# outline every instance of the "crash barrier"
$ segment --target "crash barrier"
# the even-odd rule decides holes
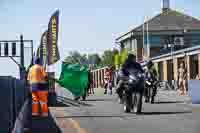
[[[0,76],[1,93],[0,94],[0,106],[1,104],[0,113],[0,133],[10,133],[12,130],[13,129],[16,118],[18,115],[23,105],[26,98],[27,91],[24,86],[24,81],[22,81],[13,77],[9,76]]]
[[[200,80],[189,80],[188,83],[188,93],[192,100],[192,104],[200,104],[200,89],[199,88],[200,84]]]
[[[31,126],[32,119],[31,110],[31,98],[29,95],[29,98],[27,98],[22,107],[18,115],[17,116],[16,120],[14,124],[14,129],[13,127],[12,133],[24,133],[24,129],[26,128],[30,128]]]
[[[101,67],[103,68],[96,69],[92,71],[92,75],[93,79],[92,88],[102,88],[104,84],[104,74],[107,68],[110,68],[108,67]]]

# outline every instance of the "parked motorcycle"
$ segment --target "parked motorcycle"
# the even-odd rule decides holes
[[[129,74],[130,72],[129,78],[128,76],[124,82],[124,89],[125,87],[124,92],[123,98],[124,104],[124,112],[128,113],[129,111],[130,113],[132,109],[134,113],[141,113],[142,107],[142,100],[144,89],[144,74],[140,72],[136,72],[130,71]]]

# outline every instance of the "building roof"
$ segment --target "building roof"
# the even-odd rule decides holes
[[[168,9],[168,10],[161,13],[144,23],[145,25],[148,21],[149,29],[150,32],[159,31],[166,31],[187,30],[200,30],[200,20],[197,19],[191,16],[186,15],[177,11],[170,9]],[[125,34],[117,38],[116,40],[118,40],[122,38],[132,32],[142,32],[143,28],[143,24],[137,27]]]

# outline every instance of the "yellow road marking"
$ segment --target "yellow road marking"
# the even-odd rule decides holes
[[[80,124],[75,120],[74,120],[71,118],[67,118],[72,124],[74,128],[79,132],[77,133],[86,133],[85,129],[81,128]],[[68,113],[64,113],[68,116],[70,115]]]
[[[71,122],[72,123],[74,128],[77,129],[78,133],[86,133],[85,129],[81,128],[80,124],[76,121],[71,118],[68,118],[69,122],[70,120]]]
[[[82,129],[78,121],[74,120],[71,118],[66,118],[68,121],[69,119],[69,121],[72,125],[74,129],[76,129],[78,133],[87,133],[85,129],[83,127]],[[52,114],[59,115],[61,113],[62,117],[63,115],[63,113],[64,109],[57,108],[56,109],[59,113],[55,112],[55,113]],[[70,116],[66,111],[64,112],[65,116]],[[55,118],[56,123],[58,123],[58,122]],[[51,108],[53,109],[51,110],[55,109],[56,108]]]

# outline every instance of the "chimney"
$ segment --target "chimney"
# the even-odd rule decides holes
[[[162,12],[165,12],[169,10],[170,8],[170,0],[162,0]]]

